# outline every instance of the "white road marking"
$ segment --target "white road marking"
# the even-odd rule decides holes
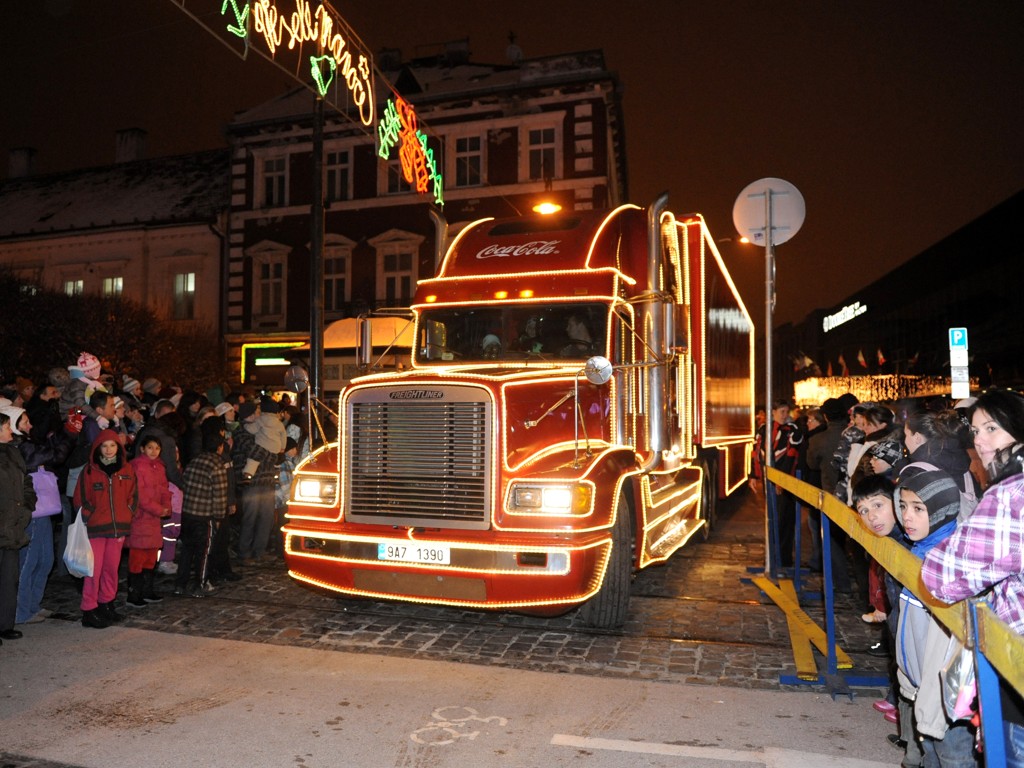
[[[683,758],[706,759],[744,763],[758,763],[770,768],[890,768],[893,764],[774,748],[745,751],[711,747],[688,746],[663,743],[580,737],[566,734],[555,734],[551,740],[551,745],[589,749],[675,756]]]

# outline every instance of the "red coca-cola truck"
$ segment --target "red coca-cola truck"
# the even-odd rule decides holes
[[[700,215],[673,216],[664,195],[646,210],[629,204],[607,212],[587,211],[476,221],[452,236],[439,235],[437,275],[419,282],[413,306],[414,340],[408,370],[359,376],[339,394],[339,440],[314,452],[295,472],[284,533],[287,565],[293,578],[346,595],[551,615],[579,607],[586,623],[603,627],[619,626],[627,616],[631,579],[637,570],[665,560],[697,532],[706,536],[715,519],[716,500],[736,489],[747,477],[754,431],[753,324]]]

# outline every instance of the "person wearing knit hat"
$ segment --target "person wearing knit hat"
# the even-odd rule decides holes
[[[883,439],[869,447],[865,452],[873,469],[875,474],[886,474],[903,456],[903,447],[898,439]]]
[[[29,401],[34,393],[36,388],[32,380],[18,375],[15,380],[15,390],[17,394],[16,402],[20,405],[23,405]]]
[[[965,720],[950,724],[944,709],[940,671],[945,663],[950,634],[909,587],[904,587],[900,595],[899,617],[895,643],[899,685],[903,699],[913,703],[913,722],[926,765],[974,765],[974,738]],[[900,474],[895,495],[897,518],[911,544],[911,552],[920,559],[937,545],[951,536],[956,528],[960,505],[960,491],[953,479],[941,469],[929,470],[910,464]]]
[[[67,386],[71,378],[67,368],[59,367],[54,367],[49,370],[47,374],[47,378],[50,384],[60,390]]]
[[[13,434],[17,436],[26,437],[31,427],[28,417],[24,408],[12,404],[0,406],[0,412],[6,414],[10,419]]]
[[[77,363],[77,367],[84,373],[86,378],[96,380],[99,378],[101,370],[101,364],[97,357],[87,352],[82,352],[79,357]]]
[[[133,378],[126,374],[122,376],[122,382],[121,391],[128,394],[138,397],[140,388],[141,386],[138,380]]]
[[[144,380],[141,386],[142,391],[141,396],[142,401],[146,406],[151,406],[161,399],[160,392],[163,386],[159,380],[150,376]]]
[[[89,403],[93,393],[100,391],[107,391],[106,386],[98,380],[100,369],[99,360],[93,355],[87,352],[82,352],[78,359],[78,363],[67,368],[71,381],[61,390],[60,409],[61,417],[66,420],[72,411],[76,410],[87,416],[98,416]]]
[[[960,506],[960,492],[954,480],[945,472],[939,469],[927,470],[910,464],[899,476],[897,491],[898,496],[896,508],[898,519],[907,536],[911,541],[920,542],[956,522]]]

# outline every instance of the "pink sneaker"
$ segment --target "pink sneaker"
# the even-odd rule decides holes
[[[877,711],[881,713],[895,712],[897,710],[896,706],[883,699],[875,701],[872,706]]]

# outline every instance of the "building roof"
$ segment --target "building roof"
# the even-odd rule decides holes
[[[229,176],[230,164],[228,149],[186,155],[128,162],[64,173],[7,180],[0,184],[0,239],[12,239],[44,234],[105,229],[136,225],[155,226],[174,223],[210,221],[229,204]]]
[[[418,58],[385,70],[383,79],[376,78],[377,104],[382,104],[391,95],[391,85],[404,97],[415,103],[455,98],[554,85],[564,86],[576,79],[592,82],[596,76],[611,76],[605,68],[603,53],[599,49],[523,60],[518,65],[473,63],[468,61],[454,63],[444,56]],[[233,123],[235,127],[275,121],[295,117],[302,118],[312,116],[314,98],[309,89],[300,86],[258,106],[236,113]]]

